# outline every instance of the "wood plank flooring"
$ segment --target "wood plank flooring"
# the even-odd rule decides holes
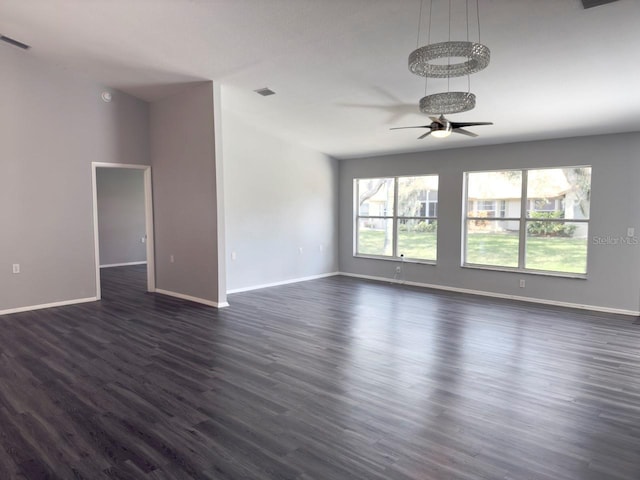
[[[0,479],[295,479],[440,480],[445,479],[640,480],[640,327],[633,318],[553,308],[335,277],[232,295],[230,308],[218,310],[163,296],[144,293],[144,266],[105,269],[103,273],[103,301],[0,317]]]

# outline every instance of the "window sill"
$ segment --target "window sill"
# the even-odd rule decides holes
[[[390,261],[400,263],[422,264],[427,265],[435,265],[438,263],[434,260],[427,260],[411,259],[394,257],[382,256],[366,255],[354,254],[353,258],[367,259],[376,260]]]
[[[470,269],[483,270],[513,273],[531,275],[566,278],[571,279],[587,280],[587,274],[568,273],[537,270],[522,269],[505,267],[470,264],[464,264],[460,267]]]

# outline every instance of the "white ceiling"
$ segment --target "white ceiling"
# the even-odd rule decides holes
[[[424,80],[407,71],[407,56],[416,46],[420,0],[1,0],[0,5],[0,33],[31,45],[28,54],[86,74],[104,84],[152,101],[188,82],[206,79],[222,83],[226,107],[261,128],[339,158],[617,132],[640,131],[640,1],[624,0],[584,11],[580,0],[479,0],[482,40],[493,52],[489,68],[471,76],[471,91],[477,95],[477,107],[473,111],[449,116],[453,121],[493,121],[495,125],[470,128],[481,136],[475,139],[453,134],[450,138],[415,140],[422,130],[389,131],[390,127],[428,124],[428,118],[418,112],[417,102],[424,93]],[[432,42],[445,40],[448,0],[433,0]],[[467,0],[452,0],[454,31],[466,28],[463,11]],[[270,86],[278,95],[261,98],[252,90]],[[466,90],[466,79],[452,84],[453,90]],[[471,22],[472,40],[476,34],[475,22]],[[469,0],[472,15],[475,11],[475,0]],[[423,43],[428,18],[424,14]],[[425,11],[432,0],[424,0]]]

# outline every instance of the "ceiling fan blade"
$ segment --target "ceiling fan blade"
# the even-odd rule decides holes
[[[478,134],[476,134],[467,130],[465,130],[461,128],[454,128],[451,130],[455,133],[459,133],[467,136],[474,137],[478,137]]]
[[[493,125],[493,123],[491,122],[451,122],[452,128],[456,128],[472,126],[485,125]]]
[[[431,134],[431,130],[429,130],[429,131],[419,137],[418,138],[418,139],[422,139],[426,137]]]
[[[422,126],[415,126],[399,127],[395,127],[389,129],[391,130],[401,129],[414,128],[430,128],[430,125],[426,125]]]

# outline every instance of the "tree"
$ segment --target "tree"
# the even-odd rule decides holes
[[[363,192],[359,192],[360,196],[359,201],[359,205],[361,206],[368,200],[378,193],[382,187],[386,183],[387,179],[373,179],[367,186],[367,190]],[[362,186],[362,183],[359,185]]]
[[[571,188],[571,192],[584,217],[588,219],[590,207],[591,174],[591,168],[577,167],[579,168],[568,168],[562,169],[564,175]]]

